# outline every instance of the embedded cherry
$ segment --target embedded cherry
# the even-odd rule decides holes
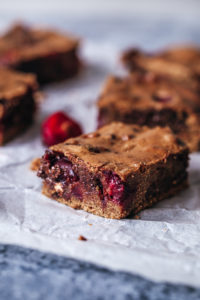
[[[111,172],[104,172],[105,179],[105,183],[104,185],[107,195],[108,193],[109,198],[116,202],[120,202],[124,197],[125,191],[125,187],[123,183],[118,175]]]
[[[74,182],[78,180],[78,177],[74,172],[72,168],[72,164],[67,158],[63,157],[62,157],[55,163],[54,167],[59,169],[59,176],[57,180],[57,181],[61,182],[62,181],[70,182],[70,183]]]

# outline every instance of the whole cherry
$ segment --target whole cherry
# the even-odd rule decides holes
[[[41,129],[42,139],[45,145],[50,146],[64,141],[69,138],[78,136],[82,134],[82,130],[80,126],[77,122],[73,120],[64,113],[60,111],[57,112],[49,116],[43,123]]]

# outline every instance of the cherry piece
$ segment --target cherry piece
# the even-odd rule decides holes
[[[43,122],[41,130],[43,142],[48,146],[63,142],[64,141],[69,138],[78,136],[82,134],[82,130],[79,124],[70,118],[65,114],[62,112],[56,112],[50,116]]]
[[[63,157],[62,157],[55,163],[54,167],[55,169],[58,168],[59,170],[59,177],[57,179],[58,182],[70,182],[70,183],[74,182],[78,180],[78,177],[74,172],[72,168],[72,164],[67,158]]]
[[[118,203],[123,200],[125,193],[125,189],[124,185],[121,180],[119,176],[118,175],[111,172],[104,172],[104,173],[106,184],[104,184],[104,187],[110,199],[111,199],[115,202],[119,202]]]

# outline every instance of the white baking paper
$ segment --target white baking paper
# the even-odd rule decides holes
[[[86,42],[83,48],[83,55],[85,63],[85,68],[77,78],[59,84],[55,84],[44,89],[45,99],[41,106],[35,125],[23,135],[0,149],[0,242],[21,245],[88,261],[116,270],[126,271],[142,275],[153,280],[184,283],[200,287],[200,154],[191,155],[189,172],[190,176],[190,187],[175,197],[161,202],[154,207],[143,211],[140,215],[141,219],[137,220],[133,219],[115,220],[106,219],[81,211],[70,208],[47,198],[41,194],[41,181],[29,168],[31,160],[43,154],[44,148],[41,143],[40,128],[41,121],[50,113],[60,110],[64,110],[82,124],[85,132],[95,129],[96,123],[96,114],[95,101],[107,74],[121,72],[118,62],[118,50],[110,44]],[[84,242],[77,239],[81,234],[89,240]]]

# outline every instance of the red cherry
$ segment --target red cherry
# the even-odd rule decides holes
[[[48,146],[63,142],[64,141],[69,138],[78,136],[78,135],[82,134],[82,130],[79,124],[70,118],[65,114],[62,112],[56,112],[50,116],[43,122],[42,127],[41,129],[43,142]]]

